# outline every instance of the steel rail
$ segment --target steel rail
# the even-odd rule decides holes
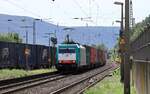
[[[50,75],[58,74],[58,71],[54,72],[52,72],[39,74],[27,76],[23,77],[15,78],[10,79],[0,80],[0,87],[6,85],[8,85],[14,83],[25,81],[33,79],[38,79],[36,78],[44,77]]]
[[[77,94],[83,94],[84,92],[85,91],[91,87],[95,85],[101,81],[111,73],[113,72],[111,71],[118,69],[119,67],[118,66],[114,68],[111,68],[109,72],[105,71],[106,73],[101,74],[101,77],[97,80],[84,88],[77,92]]]
[[[18,86],[20,85],[29,83],[38,81],[47,79],[58,76],[61,74],[57,74],[55,75],[51,75],[43,77],[31,79],[26,81],[27,80],[19,82],[6,85],[2,86],[0,86],[0,90],[2,90],[13,87]]]
[[[51,94],[59,94],[70,88],[75,86],[93,77],[104,72],[110,70],[108,69],[113,68],[111,66],[107,66],[104,70],[101,71],[86,77],[87,78],[84,78],[75,82],[68,85],[57,90],[50,93]]]
[[[28,82],[30,83],[24,83],[16,85],[15,86],[15,87],[10,86],[10,88],[5,87],[6,89],[0,91],[0,94],[8,94],[12,93],[26,89],[36,86],[47,83],[48,82],[50,82],[61,79],[66,77],[66,75],[55,75],[47,77],[46,77],[42,79],[39,80],[39,79],[35,81],[36,80],[30,81]]]

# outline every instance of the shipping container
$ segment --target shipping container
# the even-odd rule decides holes
[[[4,42],[0,42],[0,68],[16,68],[27,69],[31,69],[40,68],[42,65],[42,67],[46,67],[46,68],[50,67],[56,63],[56,47],[51,47],[49,48],[48,46],[38,45],[27,44],[19,43]]]
[[[86,48],[85,47],[80,45],[80,66],[86,66],[87,65],[86,60]]]
[[[50,56],[48,55],[50,55],[49,51],[49,47],[40,45],[36,45],[36,48],[37,52],[36,50],[37,56],[37,62],[38,68],[47,68],[49,66],[50,62],[48,61]]]
[[[28,69],[32,69],[36,67],[37,67],[37,63],[35,62],[37,62],[36,57],[37,53],[36,52],[36,46],[28,44],[29,45],[25,44],[18,44],[17,46],[18,52],[17,50],[18,54],[17,52],[18,56],[18,64],[20,68]]]
[[[90,57],[90,51],[91,47],[86,45],[83,46],[86,48],[86,59],[87,65],[90,65],[90,60],[91,62]]]
[[[97,57],[98,63],[101,63],[100,58],[101,58],[100,55],[100,50],[98,49],[97,53]]]
[[[95,63],[98,63],[98,55],[97,52],[98,54],[98,49],[95,49]]]
[[[8,44],[9,48],[9,52],[10,64],[10,68],[17,68],[17,54],[16,43],[10,43]]]
[[[97,48],[91,47],[91,52],[90,50],[91,54],[90,58],[91,56],[91,63],[94,64],[95,64],[96,60],[96,49]]]
[[[9,68],[7,67],[11,68],[15,67],[16,63],[15,60],[16,62],[16,56],[15,47],[15,43],[4,42],[0,42],[0,68]]]
[[[91,47],[90,52],[91,53],[90,56],[90,63],[93,64],[94,64],[94,49],[95,48]]]

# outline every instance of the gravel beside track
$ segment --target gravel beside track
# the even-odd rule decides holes
[[[80,80],[85,78],[91,75],[94,75],[96,73],[101,72],[101,73],[106,71],[107,69],[107,74],[108,72],[107,68],[108,69],[112,68],[112,65],[110,64],[108,64],[100,68],[94,69],[84,73],[72,75],[69,75],[61,79],[55,80],[51,82],[50,82],[37,86],[23,90],[15,92],[14,94],[59,94],[60,92],[59,93],[55,92],[58,91],[60,88],[65,87]],[[95,77],[96,75],[92,77],[90,77],[90,79],[86,81],[81,84],[78,84],[76,88],[82,90],[80,89],[84,89],[85,87],[81,88],[82,85],[83,87],[85,83],[85,86],[87,86],[87,83],[92,83],[96,81],[97,80],[94,80],[99,78]],[[64,93],[61,92],[63,94],[77,94],[72,92],[76,91],[79,92],[78,90],[77,90],[69,88],[67,92],[66,90]],[[103,78],[103,77],[99,75],[104,75],[105,73],[103,74],[98,75]],[[110,73],[110,70],[109,71]],[[95,81],[92,81],[93,80]]]
[[[51,75],[58,74],[58,71],[54,72],[52,72],[39,74],[28,76],[17,78],[10,79],[0,80],[0,88],[2,86],[11,84],[24,81],[35,79],[45,77]]]
[[[99,76],[99,79],[103,79],[106,75],[110,74],[110,72],[112,69],[112,67],[108,66],[110,67],[106,67],[96,72],[91,75],[89,75],[86,77],[82,79],[77,80],[77,81],[66,86],[55,91],[49,94],[80,94],[80,91],[85,88],[89,85],[93,83],[98,80],[98,78]]]
[[[40,85],[48,82],[53,81],[57,79],[60,79],[66,76],[64,75],[62,75],[58,73],[51,73],[48,75],[43,76],[42,74],[40,78],[40,76],[36,78],[32,79],[31,80],[30,76],[28,80],[24,80],[23,78],[22,82],[20,79],[19,83],[17,80],[15,84],[14,80],[13,83],[6,84],[2,86],[0,86],[0,94],[8,94],[19,91],[20,90],[33,87],[34,86]],[[12,81],[11,79],[10,82]]]

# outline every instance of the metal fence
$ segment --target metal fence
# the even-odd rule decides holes
[[[132,71],[132,75],[133,81],[135,85],[137,93],[138,94],[150,94],[150,30],[148,30],[146,31],[141,33],[138,38],[135,39],[131,44],[131,52],[132,50],[131,55],[133,56]]]

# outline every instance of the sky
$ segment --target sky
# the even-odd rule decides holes
[[[109,26],[118,25],[117,23],[113,24],[112,23],[116,20],[120,19],[120,6],[119,6],[112,4],[116,1],[119,1],[124,2],[124,0],[54,0],[56,1],[48,0],[0,0],[0,14],[18,15],[21,16],[28,16],[36,18],[39,18],[44,20],[48,19],[50,20],[46,20],[50,22],[50,23],[57,24],[64,26],[83,26],[87,25],[92,26]],[[133,0],[133,8],[134,12],[133,13],[137,23],[141,21],[147,16],[150,14],[150,8],[149,3],[150,5],[150,0]],[[79,19],[72,19],[75,18],[84,18],[83,20]],[[91,17],[91,19],[85,19],[89,17]]]

